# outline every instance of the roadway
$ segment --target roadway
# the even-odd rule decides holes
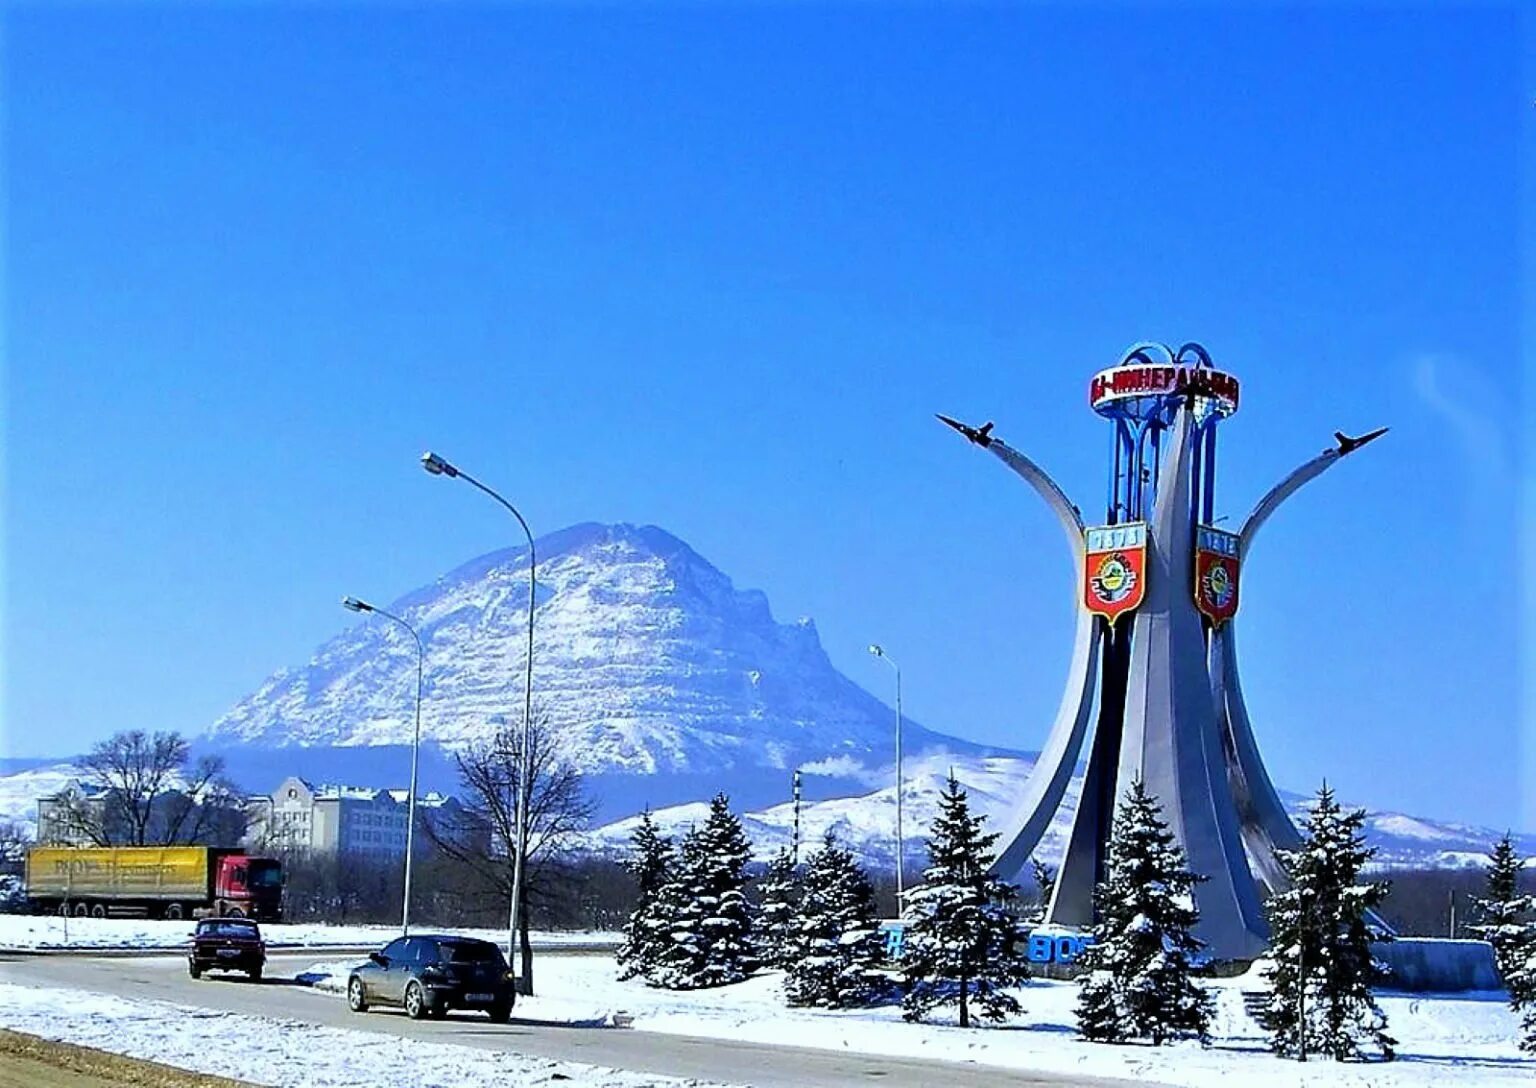
[[[599,1027],[586,1027],[514,1017],[509,1025],[493,1025],[480,1014],[452,1014],[444,1021],[412,1021],[397,1011],[382,1010],[363,1015],[351,1013],[340,996],[295,984],[291,977],[315,961],[314,952],[269,954],[266,981],[257,985],[235,976],[190,980],[182,957],[169,955],[129,958],[83,954],[21,955],[0,952],[0,980],[20,985],[81,989],[124,997],[160,1000],[243,1014],[294,1019],[325,1026],[433,1042],[507,1051],[548,1059],[760,1088],[838,1088],[862,1082],[929,1088],[1128,1088],[1129,1081],[1039,1073],[964,1062],[945,1062]]]

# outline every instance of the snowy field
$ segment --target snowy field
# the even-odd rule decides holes
[[[629,1013],[637,1030],[942,1060],[970,1061],[1029,1070],[1131,1079],[1202,1088],[1267,1085],[1369,1088],[1529,1085],[1536,1083],[1536,1058],[1522,1057],[1515,1044],[1516,1021],[1498,993],[1432,998],[1386,995],[1380,1000],[1400,1045],[1398,1061],[1388,1064],[1295,1063],[1269,1056],[1262,1035],[1243,1010],[1241,990],[1252,981],[1228,980],[1215,984],[1217,1011],[1210,1050],[1191,1044],[1162,1047],[1090,1045],[1076,1038],[1073,1013],[1076,985],[1037,979],[1018,992],[1026,1014],[1003,1027],[961,1029],[951,1023],[907,1024],[895,1008],[842,1012],[786,1009],[777,972],[722,989],[679,993],[651,989],[638,982],[618,982],[610,956],[548,956],[538,962],[539,996],[518,1001],[517,1014],[550,1021],[609,1022],[615,1013]],[[307,982],[342,997],[349,959],[314,964],[302,973]]]
[[[225,1013],[154,1001],[134,1000],[70,990],[43,990],[0,983],[0,1026],[51,1040],[68,1042],[220,1076],[242,1069],[241,1077],[281,1088],[457,1088],[478,1084],[528,1088],[560,1082],[591,1088],[681,1088],[702,1083],[605,1069],[589,1065],[328,1028],[290,1020]]]
[[[71,918],[67,920],[51,915],[0,915],[0,950],[82,950],[179,949],[185,946],[195,925],[194,921]],[[362,925],[285,924],[261,923],[262,932],[269,948],[379,947],[400,934],[398,926]],[[610,932],[535,932],[531,937],[538,947],[610,945],[617,947],[621,935]],[[507,930],[432,930],[486,939],[504,946]]]

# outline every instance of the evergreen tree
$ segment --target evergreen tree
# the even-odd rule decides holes
[[[637,882],[637,905],[623,927],[624,939],[617,954],[621,980],[645,974],[655,962],[666,936],[669,920],[660,913],[661,893],[674,859],[671,840],[658,834],[650,812],[645,810],[632,838],[633,853],[626,866]]]
[[[802,894],[800,874],[790,849],[784,847],[773,859],[757,884],[759,899],[756,921],[753,928],[754,946],[758,960],[764,967],[781,968],[788,966],[792,955],[793,932]]]
[[[1532,935],[1528,916],[1536,904],[1536,897],[1520,894],[1519,883],[1525,862],[1516,851],[1510,834],[1506,833],[1490,853],[1486,897],[1474,901],[1479,923],[1471,929],[1492,945],[1499,973],[1515,1000],[1515,988],[1509,984],[1530,955]],[[1516,1001],[1517,1011],[1522,1004]]]
[[[1507,980],[1512,1004],[1518,1012],[1522,1012],[1520,1048],[1528,1052],[1536,1053],[1536,923],[1527,923],[1527,933],[1526,954],[1524,960],[1513,968]]]
[[[1480,923],[1471,928],[1492,945],[1498,972],[1509,994],[1511,1006],[1517,1014],[1522,1014],[1522,1048],[1536,1053],[1536,922],[1529,917],[1536,908],[1536,896],[1521,894],[1519,886],[1525,863],[1516,850],[1511,837],[1507,832],[1490,853],[1486,896],[1475,901]]]
[[[1020,1011],[1018,1000],[1007,991],[1028,979],[1028,966],[1013,905],[1017,890],[990,873],[997,834],[982,832],[985,817],[970,815],[966,794],[951,773],[928,842],[929,863],[920,887],[909,889],[901,965],[906,989],[903,1005],[905,1019],[920,1020],[938,1005],[958,1004],[960,1026],[969,1027],[972,1005],[981,1017],[996,1021]]]
[[[1093,942],[1079,961],[1088,973],[1083,977],[1077,1012],[1080,1033],[1090,1041],[1117,1043],[1144,1039],[1158,1046],[1169,1040],[1194,1037],[1206,1044],[1213,999],[1192,980],[1192,960],[1203,944],[1191,934],[1199,916],[1193,900],[1193,887],[1204,878],[1187,869],[1185,856],[1162,817],[1159,803],[1137,780],[1119,807],[1109,842],[1106,878],[1095,890],[1096,921]]]
[[[799,907],[795,915],[784,987],[787,1002],[792,1006],[856,1007],[875,1003],[886,987],[880,972],[885,950],[879,932],[872,885],[850,851],[837,845],[829,831],[821,848],[809,858]]]
[[[738,819],[730,812],[728,798],[722,792],[713,799],[705,824],[690,831],[683,842],[675,877],[664,885],[657,906],[670,921],[665,938],[645,979],[653,985],[673,989],[694,989],[728,984],[742,980],[758,965],[751,947],[750,917],[745,891],[749,845]]]
[[[1272,964],[1265,973],[1273,993],[1258,1020],[1271,1035],[1271,1049],[1284,1056],[1324,1055],[1338,1061],[1365,1058],[1365,1046],[1374,1047],[1386,1061],[1394,1057],[1395,1040],[1387,1032],[1387,1021],[1370,991],[1388,972],[1371,954],[1371,942],[1390,938],[1370,921],[1370,912],[1388,892],[1386,883],[1359,883],[1359,875],[1375,851],[1363,844],[1364,810],[1343,811],[1325,783],[1308,818],[1301,848],[1280,854],[1293,886],[1268,901]]]

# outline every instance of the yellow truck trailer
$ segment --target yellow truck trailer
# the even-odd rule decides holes
[[[79,847],[37,846],[27,852],[24,890],[35,910],[99,917],[129,913],[171,918],[211,915],[280,920],[283,871],[278,860],[247,856],[242,850],[199,846],[136,847]]]

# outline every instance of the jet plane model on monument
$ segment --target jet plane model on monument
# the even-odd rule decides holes
[[[1193,869],[1208,877],[1194,892],[1201,915],[1197,934],[1214,960],[1249,960],[1263,951],[1269,932],[1261,907],[1262,893],[1287,886],[1277,851],[1295,848],[1301,841],[1261,760],[1238,677],[1235,634],[1242,565],[1260,527],[1289,496],[1344,457],[1387,432],[1384,427],[1354,439],[1336,432],[1334,445],[1302,464],[1267,492],[1235,533],[1214,526],[1218,425],[1238,410],[1241,384],[1235,375],[1217,368],[1198,343],[1174,348],[1149,343],[1134,345],[1117,364],[1091,377],[1089,405],[1112,425],[1111,460],[1102,524],[1085,524],[1080,507],[1033,461],[994,436],[992,422],[976,429],[941,414],[941,420],[1004,462],[1046,500],[1067,535],[1077,573],[1080,603],[1067,685],[1041,757],[1003,831],[1008,844],[996,864],[1005,879],[1020,879],[1063,798],[1086,749],[1086,778],[1045,922],[1080,928],[1093,923],[1093,886],[1101,878],[1115,805],[1136,779],[1159,799]]]

